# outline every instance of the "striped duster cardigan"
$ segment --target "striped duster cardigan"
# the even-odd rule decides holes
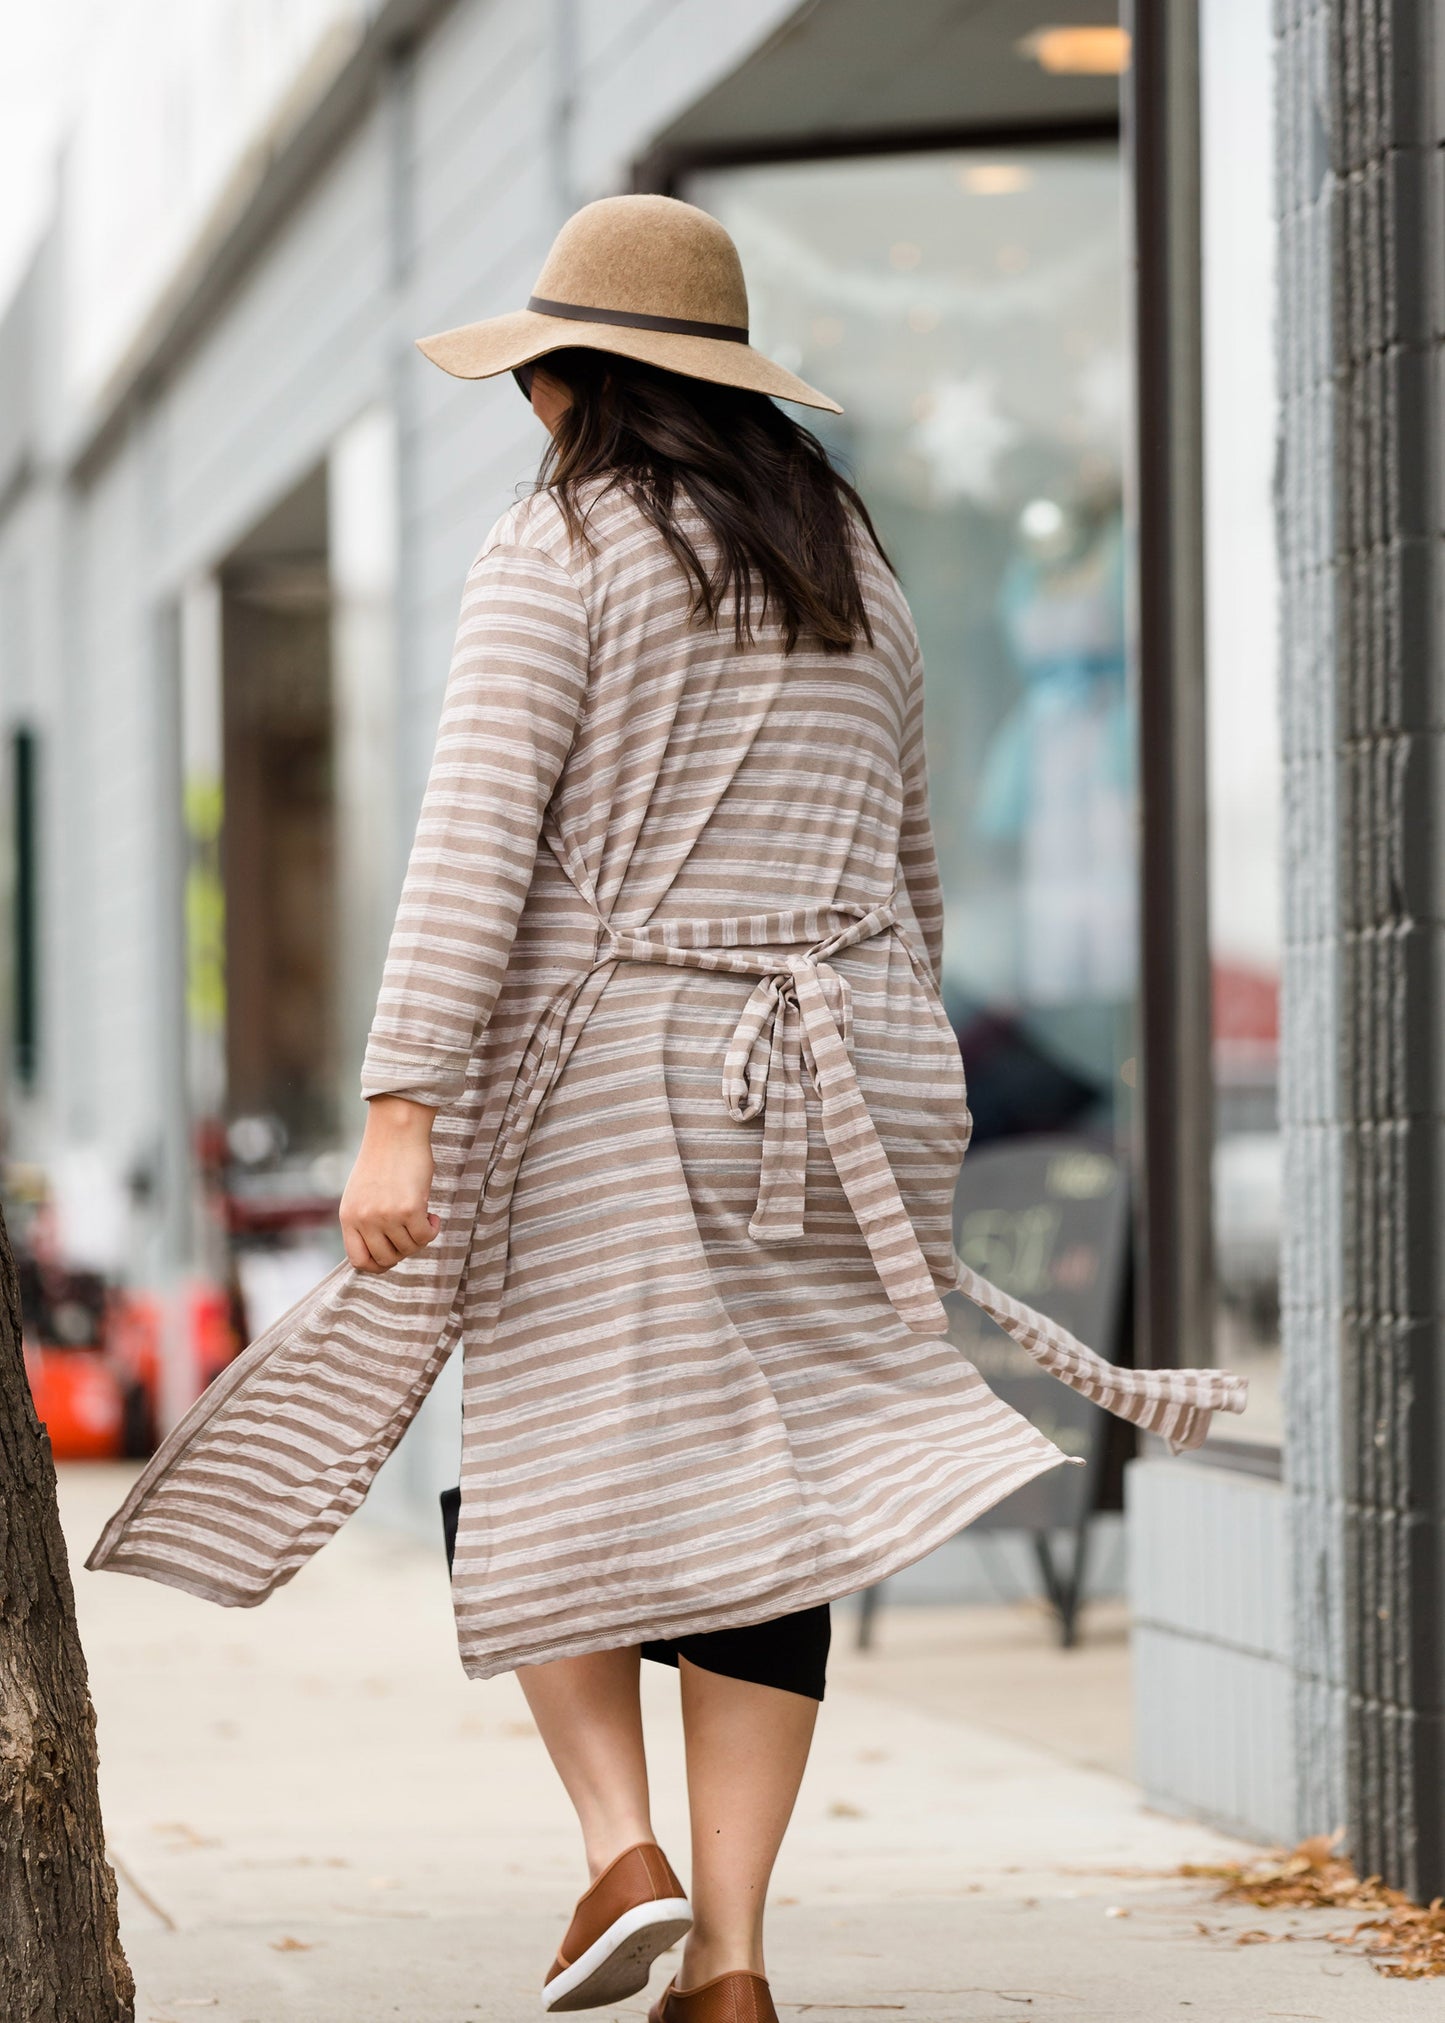
[[[282,1583],[351,1515],[452,1351],[463,1355],[462,1504],[452,1585],[462,1662],[470,1674],[772,1617],[861,1587],[908,1563],[1065,1456],[993,1392],[949,1340],[941,1294],[963,1292],[1056,1377],[1182,1449],[1203,1440],[1213,1409],[1242,1410],[1245,1384],[1228,1372],[1119,1370],[964,1266],[953,1252],[951,1200],[970,1125],[958,1049],[938,995],[943,910],[927,806],[920,657],[909,609],[888,570],[860,540],[860,568],[874,638],[844,656],[782,645],[768,626],[739,650],[727,610],[713,628],[690,618],[687,581],[664,543],[624,495],[599,492],[578,545],[545,492],[502,517],[470,570],[435,754],[364,1064],[363,1094],[400,1093],[435,1107],[435,1242],[382,1276],[337,1267],[221,1374],[161,1446],[87,1563],[162,1580],[226,1605],[255,1605]]]

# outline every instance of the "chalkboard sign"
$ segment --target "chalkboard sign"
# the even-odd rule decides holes
[[[1109,1153],[1079,1138],[1033,1137],[970,1149],[962,1167],[954,1205],[955,1244],[961,1259],[1001,1289],[1051,1318],[1109,1361],[1118,1360],[1128,1282],[1129,1209],[1126,1171]],[[1102,1409],[1050,1375],[963,1294],[946,1296],[950,1339],[975,1366],[994,1392],[1039,1428],[1066,1454],[1082,1457],[1085,1467],[1055,1467],[1003,1500],[969,1526],[1020,1529],[1032,1534],[1044,1592],[1056,1612],[1061,1642],[1074,1645],[1083,1587],[1088,1526],[1118,1451],[1117,1423]],[[884,1583],[862,1592],[857,1639],[860,1649],[870,1646]],[[1073,1552],[1063,1567],[1053,1557],[1053,1535],[1062,1528],[1073,1532]]]
[[[1050,1137],[971,1148],[965,1159],[954,1200],[955,1245],[964,1261],[1011,1295],[1047,1315],[1110,1361],[1118,1357],[1128,1261],[1129,1217],[1127,1176],[1111,1154],[1078,1139]],[[1108,1414],[1046,1372],[971,1302],[957,1294],[948,1296],[949,1339],[973,1362],[991,1388],[1069,1454],[1083,1457],[1089,1467],[1053,1469],[994,1506],[976,1524],[1041,1531],[1081,1525],[1097,1492]]]

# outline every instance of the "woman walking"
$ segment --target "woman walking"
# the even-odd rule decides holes
[[[761,1912],[824,1692],[829,1603],[914,1560],[1064,1455],[994,1394],[948,1340],[942,1294],[962,1290],[1062,1379],[1183,1448],[1203,1440],[1212,1409],[1243,1409],[1244,1384],[1224,1371],[1119,1371],[967,1269],[954,1254],[950,1204],[970,1125],[958,1047],[938,996],[942,907],[927,807],[921,663],[910,613],[859,498],[773,397],[822,409],[834,404],[750,348],[744,283],[732,240],[703,212],[659,196],[590,204],[563,227],[526,310],[422,341],[429,358],[466,379],[514,372],[551,437],[539,488],[494,526],[470,572],[436,750],[362,1074],[368,1128],[341,1210],[348,1259],[214,1384],[152,1462],[90,1558],[235,1604],[263,1600],[353,1511],[453,1347],[463,1354],[462,1470],[451,1556],[461,1658],[474,1677],[514,1668],[579,1820],[590,1879],[543,1984],[546,2009],[607,2006],[642,1988],[659,1953],[685,1942],[653,2023],[772,2023]],[[643,1657],[679,1666],[692,1823],[690,1893],[652,1836],[639,1698]]]

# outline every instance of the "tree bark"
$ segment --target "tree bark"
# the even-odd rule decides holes
[[[132,2023],[134,1982],[119,1941],[115,1877],[106,1859],[98,1790],[95,1721],[75,1618],[73,1588],[57,1510],[55,1473],[47,1435],[36,1417],[23,1365],[18,1285],[8,1235],[0,1214],[0,2015],[10,2023]]]

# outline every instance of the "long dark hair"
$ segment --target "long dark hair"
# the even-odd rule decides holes
[[[610,353],[571,347],[545,356],[536,366],[566,387],[572,399],[542,460],[537,482],[557,499],[572,534],[587,539],[579,490],[595,478],[626,491],[662,536],[690,579],[692,616],[712,624],[731,593],[737,645],[753,641],[753,594],[760,593],[760,621],[770,610],[783,632],[788,653],[805,636],[831,651],[848,651],[860,633],[872,645],[873,635],[855,564],[855,524],[888,562],[869,515],[855,488],[834,468],[820,440],[762,394],[685,377]],[[674,514],[681,494],[693,504],[717,540],[717,560],[708,568]]]

